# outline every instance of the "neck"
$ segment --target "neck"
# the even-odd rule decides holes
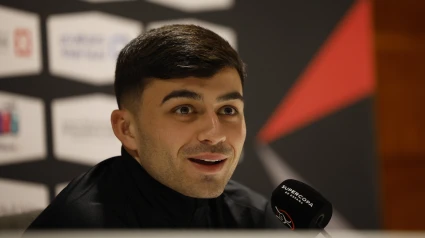
[[[209,202],[211,202],[215,199],[199,199],[186,196],[162,184],[149,175],[134,156],[127,149],[122,148],[122,155],[123,159],[128,161],[128,169],[132,178],[135,182],[139,191],[147,201],[150,206],[154,209],[156,213],[161,214],[166,218],[163,219],[173,220],[173,222],[191,222],[194,216],[201,211],[205,212],[208,211]]]

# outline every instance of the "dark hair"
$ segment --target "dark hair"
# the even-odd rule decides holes
[[[173,78],[196,77],[211,77],[220,70],[226,67],[231,67],[237,70],[241,79],[242,85],[246,77],[245,66],[238,54],[230,45],[230,44],[217,34],[200,26],[175,24],[153,29],[139,36],[128,43],[121,51],[118,57],[116,67],[114,88],[119,109],[124,105],[131,108],[131,104],[139,100],[143,90],[150,78],[167,79]]]

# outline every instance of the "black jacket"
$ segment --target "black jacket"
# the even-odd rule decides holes
[[[82,229],[92,228],[206,228],[283,228],[271,210],[269,202],[263,197],[238,183],[231,180],[226,187],[224,193],[217,198],[211,199],[196,199],[185,196],[163,185],[152,178],[135,159],[122,148],[122,156],[114,157],[101,162],[84,174],[74,179],[52,202],[36,219],[27,230],[43,229],[72,228]]]

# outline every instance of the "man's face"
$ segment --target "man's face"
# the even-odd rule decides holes
[[[199,198],[210,198],[219,196],[233,173],[238,163],[246,135],[246,129],[243,109],[242,86],[239,75],[235,69],[226,67],[210,78],[200,78],[192,77],[177,79],[160,80],[156,79],[152,80],[143,91],[138,117],[138,133],[137,137],[138,145],[138,160],[148,173],[158,181],[176,191],[187,196]]]

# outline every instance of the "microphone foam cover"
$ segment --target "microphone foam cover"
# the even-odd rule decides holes
[[[284,181],[273,191],[271,201],[272,209],[279,220],[285,225],[292,230],[299,229],[321,229],[326,227],[332,216],[332,204],[328,201],[319,193],[309,186],[299,181],[290,179]]]

